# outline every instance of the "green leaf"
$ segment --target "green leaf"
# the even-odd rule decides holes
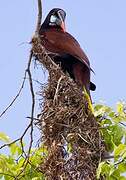
[[[98,105],[95,105],[94,110],[97,111],[103,107],[104,106],[100,104],[96,104]]]
[[[122,159],[126,158],[126,151],[125,151],[122,156]]]
[[[71,153],[73,149],[72,146],[72,144],[70,143],[68,143],[67,148],[68,153]]]
[[[115,116],[115,112],[113,111],[108,114],[110,118],[114,118]]]
[[[10,147],[10,149],[12,156],[15,155],[21,155],[22,153],[22,148],[20,147],[15,143],[13,144],[12,144],[8,147]]]
[[[102,163],[99,163],[97,170],[96,177],[97,175],[97,179],[100,179],[100,176],[102,172],[102,169],[105,164],[105,162],[100,162]]]
[[[106,179],[107,180],[108,177],[111,177],[109,176],[110,172],[114,172],[113,171],[114,166],[111,164],[109,164],[105,162],[101,162],[98,167],[96,175],[97,179],[100,179],[100,176],[106,176]]]
[[[121,175],[119,180],[126,180],[126,177],[122,176]]]
[[[41,180],[41,178],[39,177],[36,177],[32,178],[32,180]]]
[[[113,169],[113,172],[110,172],[110,177],[116,180],[119,180],[120,176],[120,173],[118,169]]]
[[[126,163],[120,163],[118,166],[118,168],[121,174],[122,173],[126,173]]]
[[[2,180],[3,179],[3,175],[1,173],[0,175],[0,179]]]
[[[121,102],[117,103],[117,113],[119,117],[120,121],[126,121],[126,113],[124,111],[125,107],[126,109],[126,104],[124,102]]]
[[[94,113],[95,117],[101,116],[105,116],[104,115],[109,113],[113,110],[111,108],[103,105],[98,105],[96,106],[95,106],[94,110],[96,111]]]
[[[116,149],[115,147],[114,155],[115,157],[120,156],[122,156],[126,151],[126,145],[122,144],[120,144]]]
[[[111,135],[113,141],[116,146],[118,146],[121,142],[124,135],[124,128],[121,127],[117,124],[113,125],[108,127],[109,132]]]
[[[7,157],[6,156],[1,154],[0,157],[0,172],[5,171],[7,168]]]
[[[112,132],[109,132],[107,128],[103,128],[102,130],[102,134],[106,145],[107,150],[111,152],[114,150],[115,146],[114,142],[113,144],[113,139],[111,133]]]
[[[6,133],[0,132],[0,140],[8,143],[10,142],[10,138],[5,134]]]
[[[101,123],[100,123],[102,127],[106,127],[106,125],[112,125],[112,121],[109,119],[104,119],[104,121],[103,119]]]
[[[117,113],[122,114],[124,109],[124,104],[122,102],[118,102],[117,105]]]

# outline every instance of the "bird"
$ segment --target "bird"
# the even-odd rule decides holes
[[[80,45],[76,39],[70,34],[66,31],[65,21],[66,17],[66,13],[63,9],[59,8],[53,8],[48,14],[45,19],[40,28],[39,33],[41,41],[41,43],[45,48],[47,51],[49,55],[56,64],[59,64],[63,72],[69,74],[70,78],[71,78],[81,87],[86,89],[86,91],[89,95],[90,97],[90,90],[95,91],[96,87],[96,85],[90,81],[91,71],[93,71],[90,66],[90,63],[88,58],[82,49]]]

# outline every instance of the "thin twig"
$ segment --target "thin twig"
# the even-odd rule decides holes
[[[3,144],[5,145],[0,146],[0,150],[1,149],[5,147],[10,146],[15,143],[19,141],[22,141],[25,135],[30,127],[30,124],[29,124],[21,136],[22,137],[20,137],[17,139],[9,143]]]
[[[92,144],[89,142],[85,139],[84,140],[84,136],[83,138],[82,135],[78,133],[77,133],[80,138],[85,142],[88,144]]]
[[[25,159],[23,164],[22,166],[23,168],[17,176],[17,178],[23,173],[26,168],[28,164],[30,155],[33,142],[33,129],[34,125],[33,123],[34,119],[35,103],[35,96],[33,86],[32,77],[31,73],[30,68],[31,63],[33,54],[32,50],[31,50],[28,63],[28,66],[26,70],[28,74],[29,78],[30,91],[31,93],[32,101],[31,116],[31,120],[29,126],[30,129],[31,127],[30,134],[30,145],[29,143],[28,153],[26,155],[26,159]]]
[[[39,82],[39,80],[33,79],[32,79],[33,82],[35,82],[40,85],[43,86],[46,84],[44,83]],[[27,77],[26,80],[28,79]]]
[[[55,104],[57,102],[58,98],[58,92],[61,80],[63,79],[63,78],[62,74],[58,81],[55,93],[53,103]]]
[[[104,160],[114,159],[115,157],[112,155],[106,155],[101,158]],[[117,156],[117,158],[118,158],[118,157]],[[101,161],[100,160],[100,162],[101,162]]]
[[[25,159],[23,163],[22,169],[19,174],[15,177],[13,178],[18,179],[19,179],[19,175],[21,177],[20,175],[24,172],[29,162],[29,159],[33,142],[33,131],[34,125],[33,123],[34,119],[35,103],[35,96],[34,92],[33,85],[32,75],[30,69],[30,68],[33,54],[32,49],[29,56],[29,58],[27,68],[25,71],[24,79],[18,93],[13,100],[5,110],[1,113],[0,117],[2,117],[6,112],[13,104],[19,96],[21,93],[22,89],[23,89],[26,78],[27,73],[28,74],[30,89],[32,101],[31,114],[31,119],[29,124],[24,131],[20,138],[17,139],[9,143],[2,145],[0,148],[1,149],[5,147],[10,146],[15,143],[19,141],[21,143],[22,151],[22,155],[24,152],[25,158]],[[39,30],[41,25],[42,13],[42,4],[41,0],[38,0],[38,17],[37,24],[36,28],[35,35],[39,35]],[[28,151],[29,152],[25,153],[23,143],[23,139],[25,135],[29,129],[30,127],[30,142],[29,146]]]
[[[34,117],[35,101],[35,97],[33,88],[32,77],[30,70],[30,67],[33,53],[32,52],[31,50],[30,54],[27,68],[25,72],[25,77],[27,72],[29,77],[30,90],[32,98],[32,105],[31,116],[31,120],[29,124],[23,133],[21,137],[9,143],[2,145],[0,148],[1,149],[5,147],[10,146],[15,143],[19,141],[20,141],[22,149],[22,154],[24,153],[26,157],[26,159],[25,159],[23,164],[25,164],[25,165],[22,170],[18,175],[17,177],[19,177],[24,171],[27,166],[29,160],[29,156],[30,154],[33,141],[33,125]],[[29,129],[30,128],[31,128],[30,135],[30,143],[28,151],[27,155],[26,152],[25,154],[23,143],[23,139],[25,135]]]
[[[31,62],[33,54],[32,50],[31,50],[29,58],[27,71],[29,79],[30,90],[32,99],[32,103],[31,116],[31,120],[29,126],[31,127],[30,136],[30,143],[28,151],[27,156],[23,164],[23,168],[17,176],[16,178],[17,178],[23,173],[27,166],[29,162],[29,158],[33,142],[33,129],[34,125],[33,123],[34,119],[35,103],[35,96],[33,86],[32,77],[30,69]],[[36,35],[38,36],[39,34],[39,30],[41,25],[42,13],[42,4],[41,0],[38,0],[38,17],[36,29],[35,34]]]
[[[3,144],[5,145],[0,146],[0,150],[1,149],[5,147],[10,146],[15,143],[21,140],[20,139],[20,138],[17,139],[9,143]]]
[[[24,87],[25,82],[26,78],[26,76],[27,72],[25,70],[25,74],[23,80],[23,81],[19,90],[17,94],[13,99],[12,101],[0,115],[0,119],[7,111],[14,103],[20,95]]]
[[[123,159],[119,161],[113,164],[115,165],[113,166],[117,166],[125,161],[125,159]]]
[[[57,125],[69,128],[71,128],[71,126],[66,124],[60,123],[56,123]]]
[[[29,148],[28,155],[30,154],[31,149],[33,141],[33,124],[34,118],[35,104],[35,96],[33,86],[32,77],[30,69],[31,59],[32,61],[32,56],[33,54],[31,50],[31,52],[29,62],[27,72],[28,72],[29,80],[30,90],[32,99],[32,103],[31,116],[31,120],[30,124],[31,126],[31,130],[30,135],[31,139]]]
[[[126,128],[126,124],[122,122],[119,122],[119,124],[120,124]]]
[[[33,117],[29,117],[29,116],[25,118],[29,119],[33,119],[31,118]],[[38,118],[33,118],[35,120],[41,120]]]

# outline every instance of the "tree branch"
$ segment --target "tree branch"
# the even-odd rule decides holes
[[[42,1],[40,0],[38,0],[38,15],[36,28],[35,35],[38,36],[41,25],[42,17]]]
[[[9,143],[2,145],[0,148],[1,149],[5,147],[9,146],[19,141],[21,144],[22,150],[22,154],[26,155],[25,156],[24,163],[23,161],[22,169],[19,173],[15,178],[15,179],[19,179],[22,178],[22,174],[25,170],[28,164],[30,164],[30,163],[29,159],[33,142],[33,140],[34,120],[35,103],[35,95],[34,91],[33,84],[32,76],[30,68],[32,60],[33,54],[33,53],[32,49],[31,49],[28,62],[27,69],[25,70],[25,74],[24,79],[18,93],[13,100],[5,110],[1,113],[0,117],[2,117],[6,112],[13,104],[16,100],[20,94],[24,86],[24,85],[26,78],[27,73],[28,75],[29,83],[31,96],[32,100],[31,113],[30,123],[29,124],[26,128],[21,136],[17,139]],[[42,13],[42,4],[41,0],[38,0],[38,17],[36,29],[35,34],[36,35],[38,36],[39,34],[39,30],[41,25]],[[27,153],[25,152],[23,144],[23,139],[26,134],[27,133],[30,128],[30,141],[28,151]]]
[[[13,99],[12,101],[0,115],[0,118],[3,116],[14,103],[20,95],[24,87],[25,82],[26,78],[26,76],[27,72],[25,70],[25,74],[23,80],[23,81],[19,90],[17,94]]]

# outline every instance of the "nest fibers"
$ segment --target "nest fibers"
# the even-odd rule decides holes
[[[63,73],[59,66],[54,63],[48,56],[48,52],[46,52],[44,48],[41,44],[41,40],[37,37],[32,38],[32,50],[34,55],[43,66],[47,69],[49,73],[48,82],[42,91],[41,95],[44,99],[42,106],[42,110],[40,120],[39,118],[38,123],[42,133],[42,143],[47,147],[48,151],[48,155],[45,159],[40,168],[41,172],[43,172],[48,180],[73,179],[80,180],[96,180],[96,170],[101,158],[104,148],[99,131],[99,127],[97,122],[88,106],[88,102],[83,93],[81,88],[71,79]]]

